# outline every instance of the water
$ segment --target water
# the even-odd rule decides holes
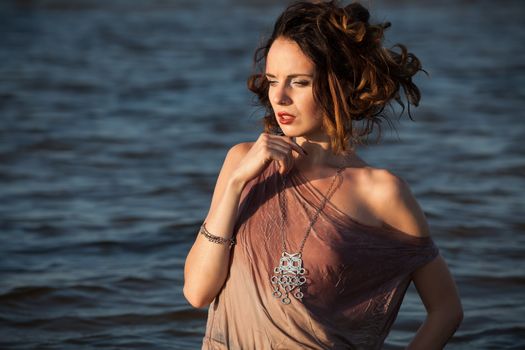
[[[200,346],[207,312],[190,308],[182,296],[183,261],[207,210],[217,173],[228,148],[238,142],[255,139],[259,131],[259,113],[245,87],[245,77],[250,73],[252,51],[283,7],[279,1],[113,1],[25,1],[3,1],[0,7],[0,230],[0,349],[86,349],[90,348],[195,349]],[[398,132],[385,132],[384,144],[360,150],[360,155],[374,166],[387,168],[406,179],[428,216],[433,236],[456,279],[463,301],[466,319],[446,349],[520,349],[525,347],[524,201],[525,181],[523,102],[525,95],[525,31],[522,24],[525,8],[522,1],[413,1],[366,1],[376,18],[394,23],[388,33],[389,43],[403,42],[420,57],[430,76],[417,79],[423,93],[422,105],[415,112],[416,123],[405,120],[396,125]],[[414,288],[410,288],[385,348],[400,349],[413,335],[425,314]]]

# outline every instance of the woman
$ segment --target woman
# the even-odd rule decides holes
[[[356,153],[355,146],[378,125],[384,108],[393,101],[401,102],[400,89],[404,90],[409,104],[417,105],[420,93],[410,78],[421,69],[418,59],[400,45],[401,54],[382,48],[383,31],[389,24],[370,25],[368,10],[356,3],[341,8],[334,2],[307,3],[299,2],[289,6],[277,20],[272,36],[256,53],[255,58],[263,70],[250,78],[248,84],[268,113],[264,120],[265,130],[255,142],[239,143],[229,150],[219,175],[208,214],[186,259],[184,294],[193,307],[205,307],[211,303],[203,349],[380,349],[394,321],[408,285],[413,281],[427,311],[426,319],[409,345],[408,349],[441,349],[462,321],[462,308],[455,285],[446,264],[432,241],[424,214],[403,180],[389,171],[368,166]]]

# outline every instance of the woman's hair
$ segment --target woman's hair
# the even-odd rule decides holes
[[[254,56],[255,73],[248,78],[248,88],[257,95],[258,101],[265,109],[267,114],[264,118],[265,132],[276,132],[279,128],[268,95],[269,84],[264,73],[266,60],[270,47],[277,38],[285,38],[296,42],[305,54],[316,65],[313,84],[313,95],[323,112],[323,126],[329,136],[333,152],[337,154],[345,151],[350,144],[361,143],[377,126],[379,130],[378,141],[381,134],[381,118],[391,123],[383,111],[393,100],[400,104],[403,112],[405,108],[400,92],[402,88],[408,104],[408,114],[411,120],[410,104],[417,106],[420,99],[420,91],[412,81],[412,77],[422,69],[418,58],[407,51],[405,46],[398,44],[399,53],[383,47],[382,43],[384,30],[389,27],[391,23],[369,24],[369,11],[358,3],[352,3],[345,7],[340,7],[336,1],[312,3],[301,1],[290,5],[278,18],[271,36],[264,44],[257,49]],[[353,122],[360,122],[359,127],[355,126]]]

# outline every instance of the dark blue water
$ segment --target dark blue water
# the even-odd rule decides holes
[[[250,72],[252,51],[284,6],[280,2],[223,0],[213,1],[103,1],[2,1],[0,8],[0,349],[199,349],[205,323],[206,311],[192,309],[182,297],[183,267],[186,254],[207,211],[215,179],[227,148],[238,142],[252,140],[260,133],[259,113],[245,87],[245,79]],[[524,120],[525,94],[525,4],[521,1],[367,1],[376,19],[392,21],[388,43],[405,42],[421,59],[430,76],[418,79],[423,95],[421,106],[414,112],[415,122],[403,120],[394,132],[385,132],[383,144],[361,149],[359,154],[373,166],[386,167],[406,179],[427,215],[434,238],[458,282],[466,317],[447,349],[525,349],[525,200],[525,124]],[[411,287],[385,347],[399,350],[410,340],[424,316],[424,308]]]

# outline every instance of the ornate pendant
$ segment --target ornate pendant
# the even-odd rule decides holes
[[[274,289],[273,296],[277,298],[281,298],[281,302],[284,304],[290,304],[291,300],[289,297],[290,292],[297,300],[302,300],[303,294],[301,291],[301,286],[306,283],[306,278],[304,275],[308,272],[303,268],[302,253],[290,253],[283,251],[280,261],[278,266],[274,268],[274,274],[271,278],[271,282]]]

